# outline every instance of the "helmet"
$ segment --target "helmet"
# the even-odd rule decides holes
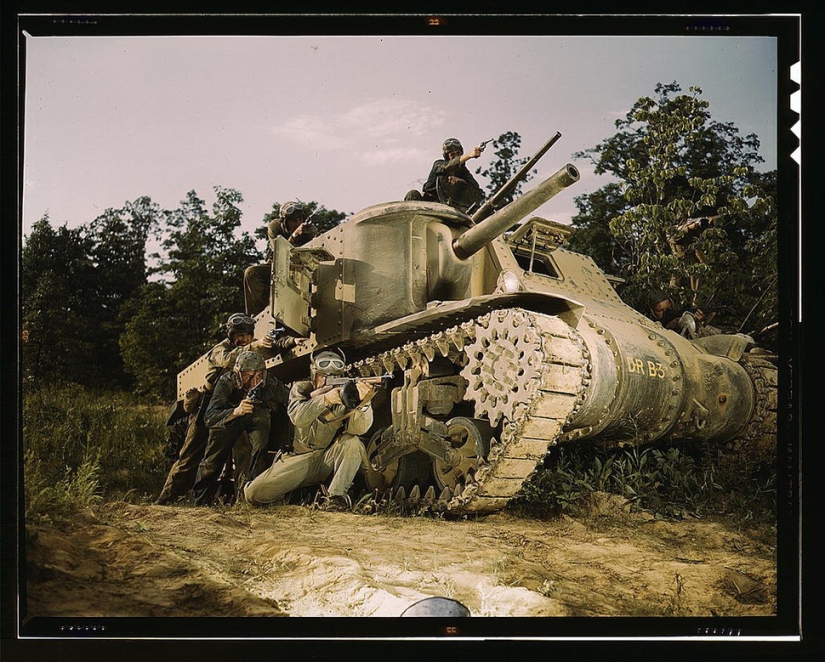
[[[239,353],[238,357],[236,359],[234,368],[236,372],[249,371],[257,371],[266,369],[265,361],[262,355],[256,352],[248,350],[246,350]]]
[[[329,375],[338,375],[343,373],[346,363],[345,356],[341,353],[330,351],[323,351],[318,354],[311,357],[311,372],[314,376],[316,374]]]
[[[454,138],[450,138],[445,140],[442,146],[442,151],[445,155],[449,152],[455,150],[460,150],[463,154],[463,147],[458,139]]]
[[[662,290],[658,289],[653,289],[648,294],[648,305],[651,309],[657,304],[670,298],[671,297]]]
[[[303,204],[297,201],[290,201],[281,205],[280,210],[280,218],[285,220],[296,218],[304,219],[306,214]]]
[[[250,316],[240,313],[235,313],[229,317],[225,325],[228,339],[232,340],[235,334],[242,333],[254,334],[255,324],[254,320]]]
[[[468,608],[460,602],[454,599],[434,596],[422,599],[407,608],[401,613],[400,617],[469,617],[471,614]]]

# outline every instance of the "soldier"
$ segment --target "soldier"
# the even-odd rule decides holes
[[[184,396],[183,407],[188,416],[186,435],[177,457],[169,472],[164,486],[155,503],[159,505],[165,505],[174,501],[185,495],[193,486],[197,470],[205,450],[209,431],[204,421],[204,416],[215,385],[222,373],[227,370],[231,370],[238,355],[243,349],[252,349],[268,357],[294,346],[295,340],[289,337],[274,341],[267,337],[261,340],[254,339],[255,321],[243,313],[237,313],[230,316],[225,324],[226,338],[211,349],[207,357],[208,367],[202,387],[190,389]]]
[[[673,330],[690,339],[718,334],[720,330],[707,324],[704,312],[700,309],[686,310],[680,313],[675,308],[673,299],[661,290],[652,290],[648,296],[648,302],[650,309],[649,316],[652,320],[660,323],[664,328]]]
[[[269,439],[271,420],[271,410],[287,402],[288,390],[281,381],[267,373],[264,357],[253,351],[242,351],[236,358],[232,372],[225,372],[218,380],[206,410],[205,422],[210,432],[203,458],[200,463],[193,488],[196,505],[210,505],[214,500],[218,487],[219,472],[230,456],[234,445],[244,432],[248,435],[252,448],[250,475],[253,479],[265,465],[265,457]]]
[[[678,225],[673,233],[668,239],[673,255],[684,262],[686,266],[706,263],[706,257],[698,242],[704,232],[716,222],[717,216],[689,218]],[[690,290],[697,293],[702,280],[700,274],[692,273],[689,277]]]
[[[280,208],[279,217],[269,222],[267,227],[268,243],[266,263],[248,267],[244,274],[244,291],[246,314],[254,317],[269,305],[271,273],[271,264],[275,237],[282,236],[295,246],[302,246],[317,235],[317,229],[307,220],[305,207],[298,201],[285,203]]]
[[[294,453],[273,462],[270,468],[244,487],[244,497],[252,505],[266,505],[294,490],[304,487],[323,484],[332,474],[327,497],[322,507],[328,510],[347,510],[352,507],[348,491],[359,469],[366,470],[369,466],[364,444],[359,435],[365,434],[372,424],[373,412],[370,402],[378,385],[364,381],[352,382],[342,387],[326,386],[327,377],[342,374],[346,365],[342,357],[331,351],[323,351],[312,357],[311,379],[294,383],[290,392],[288,414],[295,426]],[[348,406],[344,404],[351,396],[356,400]]]
[[[407,193],[404,200],[413,200],[436,201],[448,204],[464,212],[483,198],[483,194],[479,185],[466,166],[466,162],[470,159],[479,157],[483,151],[479,145],[466,155],[461,144],[456,138],[449,138],[442,145],[443,158],[435,161],[420,194],[416,189]]]

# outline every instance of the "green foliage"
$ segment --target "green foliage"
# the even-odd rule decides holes
[[[490,197],[509,181],[516,172],[528,162],[530,157],[516,158],[521,145],[521,135],[511,131],[502,134],[491,143],[495,158],[486,169],[478,168],[474,172],[489,179],[487,189]],[[507,204],[520,195],[523,185],[527,182],[536,174],[537,170],[533,169],[527,173],[521,181],[516,185],[508,196],[504,196],[499,207]]]
[[[130,394],[120,393],[103,394],[72,385],[64,385],[25,391],[23,395],[23,417],[24,490],[27,513],[33,516],[63,512],[68,508],[85,506],[99,498],[123,498],[129,491],[139,496],[157,493],[165,476],[167,460],[164,456],[165,428],[165,412],[136,402]]]
[[[249,266],[262,261],[263,257],[255,247],[253,238],[244,232],[236,236],[240,226],[242,196],[235,190],[215,187],[216,200],[210,212],[194,191],[190,191],[180,207],[165,214],[165,238],[162,243],[166,255],[154,255],[157,265],[151,269],[157,280],[146,284],[124,310],[125,329],[120,342],[125,368],[134,379],[139,392],[156,395],[167,401],[174,399],[176,374],[221,339],[221,326],[232,312],[243,312],[243,272]]]
[[[717,446],[699,444],[687,446],[679,444],[641,447],[607,448],[594,442],[553,448],[543,467],[524,488],[522,494],[510,507],[516,510],[544,517],[587,512],[594,492],[607,492],[622,496],[636,509],[648,511],[662,517],[721,515],[763,524],[773,524],[776,516],[775,467],[768,461],[759,463],[743,461]]]
[[[657,84],[654,97],[639,98],[624,119],[616,121],[618,132],[598,145],[574,156],[592,160],[596,174],[608,174],[615,180],[594,193],[576,198],[580,213],[572,220],[576,231],[570,238],[569,248],[592,255],[605,271],[622,276],[626,282],[621,294],[628,303],[644,311],[646,293],[655,288],[669,292],[679,304],[720,309],[714,324],[734,332],[747,322],[747,330],[758,329],[775,320],[777,258],[775,194],[776,172],[759,174],[754,166],[764,160],[758,155],[759,141],[755,135],[741,136],[732,124],[713,121],[699,87],[691,87],[687,95],[676,82],[667,85]],[[714,217],[713,223],[689,235],[677,229],[687,218]],[[683,250],[673,242],[683,235]]]
[[[124,328],[120,315],[124,305],[146,282],[145,244],[149,235],[157,226],[158,208],[147,198],[140,198],[119,209],[109,209],[89,224],[70,230],[65,225],[54,230],[47,215],[35,224],[22,252],[22,314],[26,340],[23,349],[24,380],[30,385],[56,381],[76,381],[96,386],[125,386],[129,383],[124,373],[119,350],[119,338]]]

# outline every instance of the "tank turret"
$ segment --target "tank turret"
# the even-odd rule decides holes
[[[298,249],[279,237],[273,247],[271,307],[257,318],[259,337],[272,322],[308,340],[287,355],[268,362],[268,368],[286,383],[307,376],[309,352],[332,347],[344,351],[354,375],[390,375],[383,398],[374,399],[375,423],[364,439],[372,467],[365,479],[370,489],[391,489],[413,499],[426,498],[453,512],[491,512],[504,508],[540,464],[551,446],[587,439],[652,443],[663,439],[727,442],[735,439],[758,451],[771,449],[776,441],[776,368],[744,334],[722,335],[691,341],[655,323],[623,303],[608,276],[588,257],[562,247],[570,228],[530,214],[580,178],[575,167],[568,164],[509,205],[471,217],[440,202],[390,202],[369,207]],[[190,367],[178,385],[182,393],[195,369]]]

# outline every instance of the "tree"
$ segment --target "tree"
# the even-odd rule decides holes
[[[51,381],[86,383],[90,381],[94,371],[95,335],[89,326],[87,313],[90,300],[94,300],[95,282],[95,270],[91,258],[92,242],[83,228],[68,229],[65,224],[54,229],[47,214],[34,224],[22,249],[21,258],[21,307],[24,343],[22,351],[24,384],[36,387]]]
[[[157,207],[147,198],[141,198],[118,209],[108,209],[90,224],[70,230],[65,225],[54,230],[47,215],[35,224],[22,252],[23,319],[25,333],[24,368],[29,385],[42,379],[104,387],[126,384],[119,353],[118,340],[123,328],[119,318],[123,305],[146,281],[145,251],[148,234],[156,224]]]
[[[516,158],[521,145],[521,135],[516,132],[510,131],[502,134],[492,142],[493,150],[496,157],[485,170],[478,166],[475,173],[488,178],[487,189],[490,197],[509,181],[514,174],[529,161],[530,157]],[[536,173],[537,169],[531,169],[525,176],[513,189],[508,195],[503,197],[499,207],[504,206],[520,195],[523,184],[530,180]]]
[[[623,120],[616,121],[618,132],[595,147],[574,156],[592,160],[596,174],[610,174],[616,180],[594,193],[576,198],[580,213],[572,220],[576,230],[568,243],[572,249],[590,253],[605,270],[621,275],[627,280],[621,295],[632,305],[646,310],[646,294],[651,288],[665,289],[681,302],[714,307],[723,306],[717,319],[734,327],[743,321],[750,306],[777,274],[775,243],[768,238],[775,233],[776,220],[770,182],[775,180],[775,173],[759,176],[754,166],[764,160],[758,154],[759,142],[755,134],[742,138],[732,124],[713,121],[699,87],[690,87],[690,94],[679,94],[682,88],[675,82],[655,85],[655,97],[640,97]],[[682,242],[687,255],[701,255],[702,259],[682,259],[674,243],[678,228],[691,218],[710,217],[714,221]]]
[[[109,382],[126,386],[127,382],[120,353],[119,340],[124,330],[123,310],[125,305],[147,282],[146,246],[150,233],[157,229],[160,208],[147,197],[141,197],[117,210],[109,209],[91,223],[88,230],[92,243],[91,258],[95,267],[97,282],[96,302],[87,310],[98,340],[96,348],[96,361],[110,377]]]
[[[247,266],[260,262],[264,257],[255,247],[254,239],[244,232],[238,238],[236,234],[240,226],[241,212],[238,206],[244,199],[235,189],[215,187],[216,200],[208,212],[205,201],[191,190],[179,207],[164,214],[166,233],[162,244],[166,255],[153,255],[158,265],[149,270],[158,280],[143,287],[134,302],[125,311],[127,322],[120,343],[126,369],[136,380],[139,390],[172,400],[177,373],[210,348],[221,336],[221,326],[230,314],[243,311],[243,273]]]

